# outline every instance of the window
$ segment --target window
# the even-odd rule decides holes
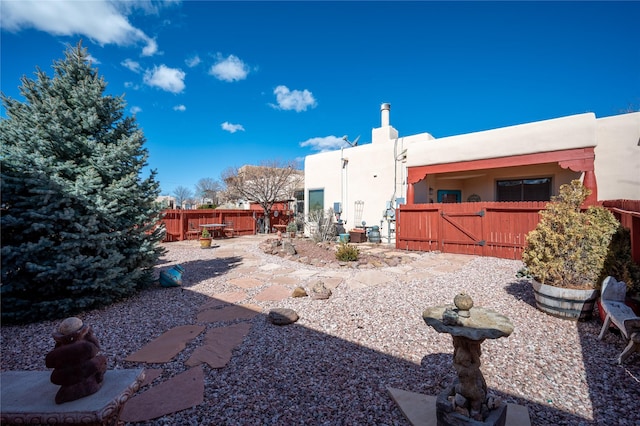
[[[461,190],[437,190],[437,203],[459,203],[461,200]]]
[[[296,203],[295,212],[298,213],[304,213],[304,190],[298,190],[294,191],[295,205]]]
[[[497,181],[497,201],[549,201],[551,194],[551,178],[537,178],[535,179],[522,179]]]
[[[309,198],[308,196],[309,204],[309,211],[320,210],[324,210],[324,192],[323,188],[318,190],[309,190]]]

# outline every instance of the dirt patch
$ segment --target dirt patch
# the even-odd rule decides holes
[[[339,244],[334,242],[316,242],[309,238],[300,238],[292,239],[284,238],[282,243],[290,243],[295,247],[296,255],[289,254],[279,243],[277,239],[269,239],[262,243],[261,248],[266,253],[316,266],[349,267],[365,267],[372,268],[379,267],[394,266],[403,261],[399,258],[386,256],[383,254],[373,254],[359,248],[360,253],[357,261],[349,262],[337,261],[335,253]]]

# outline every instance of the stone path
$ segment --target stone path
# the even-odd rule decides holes
[[[272,305],[291,296],[293,289],[298,286],[308,288],[317,281],[322,281],[327,289],[334,289],[342,285],[352,289],[380,286],[400,280],[405,282],[430,276],[455,271],[471,260],[473,256],[447,254],[425,256],[421,253],[398,251],[386,245],[360,246],[361,251],[369,251],[389,256],[400,255],[407,261],[398,266],[367,270],[349,269],[320,269],[301,264],[299,268],[285,267],[278,263],[270,263],[267,256],[261,257],[254,255],[246,247],[258,245],[266,236],[245,236],[224,240],[216,240],[217,247],[207,251],[211,258],[239,258],[235,266],[215,278],[231,285],[235,290],[212,294],[211,300],[200,306],[196,318],[196,324],[178,327],[168,330],[127,357],[126,361],[140,363],[145,369],[146,377],[141,389],[150,384],[163,373],[161,368],[151,368],[145,365],[169,362],[181,352],[192,341],[205,332],[200,344],[185,362],[190,369],[170,379],[143,390],[128,401],[120,417],[122,422],[141,422],[150,420],[195,406],[204,401],[204,384],[203,363],[214,369],[224,368],[231,359],[234,351],[250,331],[253,319],[263,311],[262,303]],[[171,244],[191,244],[194,250],[201,250],[195,241],[186,241]],[[211,327],[212,323],[233,323]],[[178,287],[166,291],[181,291]]]

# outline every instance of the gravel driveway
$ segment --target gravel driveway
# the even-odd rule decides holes
[[[156,286],[124,302],[79,316],[94,329],[110,369],[142,367],[163,368],[159,382],[189,369],[184,363],[201,342],[201,335],[169,363],[148,365],[125,362],[124,358],[172,327],[196,323],[197,310],[215,294],[239,290],[229,281],[240,276],[257,278],[265,284],[248,290],[246,302],[261,306],[263,315],[255,316],[251,330],[224,369],[205,368],[205,404],[146,423],[161,425],[409,425],[385,389],[389,387],[435,396],[454,379],[451,337],[426,326],[421,315],[425,307],[450,303],[456,294],[465,290],[478,305],[509,316],[515,327],[510,337],[483,342],[482,369],[490,391],[504,400],[526,406],[533,425],[640,425],[640,354],[632,355],[622,367],[613,362],[626,345],[618,335],[609,332],[602,342],[597,339],[601,323],[597,318],[583,324],[555,318],[536,310],[531,285],[515,276],[522,265],[520,261],[429,253],[413,253],[413,262],[366,271],[349,268],[319,268],[264,254],[257,247],[263,236],[223,239],[217,248],[202,251],[195,242],[171,243],[157,270],[179,263],[186,269],[183,288],[166,289]],[[54,347],[51,333],[57,322],[43,322],[32,325],[1,328],[2,345],[1,370],[44,370],[44,355]],[[338,283],[329,299],[291,298],[279,301],[259,301],[252,297],[272,284],[275,276],[295,277],[288,286],[292,289],[298,285],[308,288],[319,279]],[[294,325],[278,327],[266,321],[266,315],[272,307],[293,308],[301,317]],[[221,324],[206,324],[208,330]]]

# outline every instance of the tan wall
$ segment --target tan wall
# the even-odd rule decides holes
[[[598,144],[595,150],[595,166],[599,200],[632,199],[640,199],[640,112],[597,119],[597,134]]]
[[[521,155],[543,152],[596,146],[596,122],[594,113],[587,113],[578,115],[479,132],[437,139],[423,144],[413,144],[408,146],[408,167],[450,163]]]

